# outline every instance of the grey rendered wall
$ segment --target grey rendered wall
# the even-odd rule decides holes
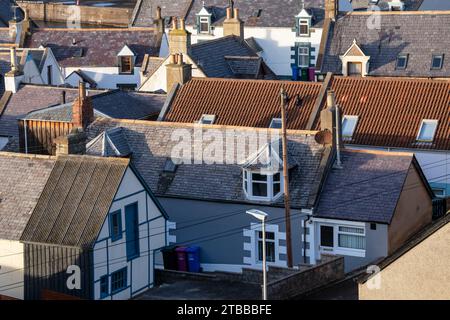
[[[345,273],[369,264],[382,257],[386,257],[388,252],[388,225],[382,224],[376,224],[376,230],[370,230],[370,223],[365,223],[366,233],[366,257],[358,257],[344,256]]]
[[[284,213],[284,208],[277,208],[248,204],[240,204],[166,198],[158,198],[170,217],[169,221],[176,222],[176,231],[170,233],[176,235],[177,245],[197,245],[201,247],[201,263],[243,265],[244,252],[243,243],[249,239],[244,238],[243,230],[250,228],[250,224],[258,221],[246,214],[246,210],[253,209],[259,209],[269,214],[267,224],[278,224],[281,232],[285,232]],[[301,222],[302,216],[298,210],[291,210],[292,241],[294,264],[302,263],[302,237]]]

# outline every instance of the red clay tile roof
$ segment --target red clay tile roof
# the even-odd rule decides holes
[[[215,124],[252,127],[269,127],[272,118],[280,118],[280,89],[282,85],[292,99],[288,106],[289,122],[287,127],[291,129],[300,128],[305,128],[316,99],[322,85],[318,83],[306,82],[226,79],[202,78],[196,78],[181,87],[164,119],[165,121],[191,123],[199,121],[203,114],[212,114],[216,116]],[[297,104],[297,95],[301,96],[301,101]]]
[[[336,94],[336,100],[344,115],[354,115],[359,116],[353,139],[345,142],[351,144],[387,147],[450,150],[450,81],[396,78],[356,78],[334,77],[331,86]],[[313,127],[307,127],[308,120],[313,111],[314,104],[321,88],[321,84],[304,82],[279,81],[232,80],[204,78],[193,80],[182,87],[176,96],[164,120],[172,122],[197,122],[203,114],[216,114],[216,124],[255,127],[269,127],[272,117],[280,118],[279,93],[282,84],[292,98],[287,111],[288,129],[305,130],[320,130],[320,113],[318,112]],[[416,139],[423,119],[438,119],[438,125],[433,143],[417,143]],[[301,97],[301,106],[296,105],[296,94]]]
[[[332,81],[332,87],[335,91],[337,104],[341,107],[342,115],[355,115],[359,117],[356,129],[351,144],[389,147],[450,150],[450,81],[444,81],[413,79],[335,77]],[[433,119],[438,120],[438,125],[433,143],[417,143],[416,139],[423,119]],[[317,123],[315,128],[319,128],[321,123]]]

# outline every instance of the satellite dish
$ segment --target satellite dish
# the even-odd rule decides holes
[[[333,144],[332,143],[332,141],[333,137],[331,132],[327,129],[320,131],[315,135],[315,141],[320,144],[325,145]]]

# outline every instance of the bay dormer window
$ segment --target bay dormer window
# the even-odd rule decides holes
[[[277,199],[281,196],[283,192],[282,187],[282,177],[281,172],[269,172],[253,171],[244,169],[243,172],[244,179],[243,180],[243,187],[246,195],[248,199],[252,200],[261,201],[273,201]]]
[[[197,24],[196,26],[198,35],[199,34],[211,34],[212,32],[211,22],[212,14],[208,11],[204,5],[203,6],[199,13],[196,14],[196,19]]]

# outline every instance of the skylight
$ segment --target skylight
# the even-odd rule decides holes
[[[397,57],[396,68],[397,69],[406,69],[407,65],[408,57],[407,55],[400,55]]]
[[[215,120],[215,115],[213,115],[203,114],[200,120],[199,121],[200,124],[213,124]]]
[[[281,129],[282,127],[282,120],[279,118],[273,118],[271,121],[269,128],[276,129]]]
[[[432,69],[436,70],[438,69],[442,69],[443,61],[443,55],[433,55],[432,58]]]
[[[358,118],[358,116],[349,116],[345,115],[343,118],[342,123],[342,134],[344,139],[351,139],[353,135],[357,124]]]
[[[438,122],[438,120],[434,120],[424,119],[421,124],[418,135],[416,140],[420,142],[432,142],[437,128]]]

